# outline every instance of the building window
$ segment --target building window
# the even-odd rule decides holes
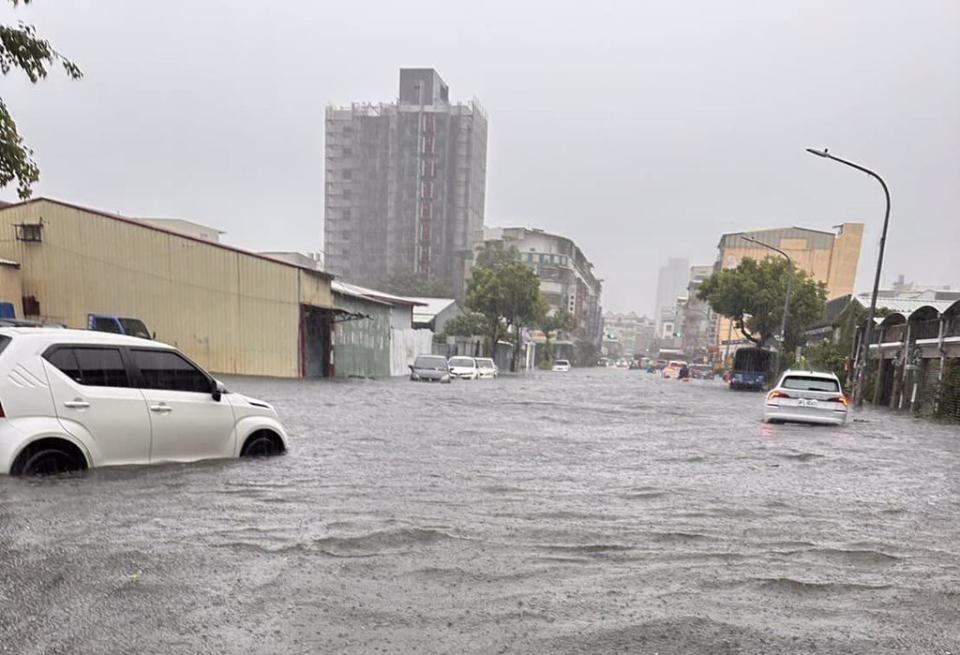
[[[351,212],[349,208],[346,208],[341,210],[341,218],[346,219],[350,219],[351,217]]]
[[[342,172],[342,178],[345,180],[352,180],[352,170],[348,169],[344,169]]]
[[[345,157],[351,157],[352,155],[352,149],[345,146],[342,150],[342,156]]]
[[[16,224],[16,239],[20,241],[33,242],[42,242],[42,221],[34,224]]]
[[[352,194],[351,190],[346,188],[342,190],[342,198],[347,199],[351,198]]]

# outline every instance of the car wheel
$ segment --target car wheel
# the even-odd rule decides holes
[[[22,461],[15,463],[13,470],[16,474],[27,476],[54,476],[83,470],[83,464],[77,460],[75,455],[57,446],[43,446],[24,453],[21,457]]]
[[[255,433],[247,439],[242,449],[240,457],[265,457],[278,455],[283,452],[283,447],[282,442],[277,435],[267,431],[261,431]]]

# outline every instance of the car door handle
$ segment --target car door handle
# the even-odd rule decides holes
[[[71,401],[66,401],[63,403],[65,407],[70,408],[77,409],[81,409],[88,408],[91,404],[88,402],[80,399],[76,399]]]
[[[163,403],[154,405],[150,405],[150,410],[155,412],[168,413],[172,411],[172,407]]]

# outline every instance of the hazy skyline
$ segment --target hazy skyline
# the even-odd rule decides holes
[[[604,309],[650,313],[658,269],[670,256],[687,257],[692,265],[713,263],[720,233],[790,224],[826,230],[846,220],[867,223],[856,289],[867,290],[871,283],[884,201],[878,184],[860,173],[804,153],[804,147],[823,147],[878,171],[890,185],[893,203],[884,279],[960,285],[960,5],[954,2],[696,2],[680,6],[633,2],[583,3],[429,2],[342,4],[204,2],[133,3],[108,0],[61,3],[39,0],[27,7],[0,10],[0,22],[31,22],[55,47],[81,65],[86,78],[71,83],[57,70],[35,87],[16,71],[4,78],[2,95],[42,170],[34,194],[134,216],[166,216],[194,220],[226,231],[225,242],[256,250],[320,250],[323,231],[323,117],[326,104],[394,100],[400,66],[434,67],[446,79],[453,101],[478,98],[490,116],[486,224],[538,226],[574,238],[605,280]],[[16,200],[15,188],[5,188],[0,199]]]

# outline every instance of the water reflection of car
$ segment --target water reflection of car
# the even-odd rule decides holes
[[[492,379],[498,377],[499,373],[499,370],[492,358],[476,358],[479,377],[481,379]]]
[[[446,357],[435,355],[419,355],[415,360],[413,364],[409,367],[411,372],[410,377],[411,381],[433,382],[448,383],[451,381],[450,371]]]
[[[479,371],[476,359],[472,357],[460,356],[456,356],[449,359],[448,362],[451,377],[468,380],[474,380],[479,379]]]
[[[568,372],[571,368],[569,360],[564,359],[558,359],[553,362],[552,371],[557,372]]]
[[[789,370],[784,373],[776,387],[769,392],[766,398],[764,410],[764,420],[769,423],[790,422],[799,422],[821,424],[843,425],[847,418],[849,401],[842,391],[839,379],[836,374],[810,371]]]
[[[286,434],[272,405],[228,391],[209,374],[172,347],[154,341],[87,330],[33,328],[0,328],[0,473],[27,475],[58,474],[100,466],[192,461],[205,459],[277,454],[286,450]]]

